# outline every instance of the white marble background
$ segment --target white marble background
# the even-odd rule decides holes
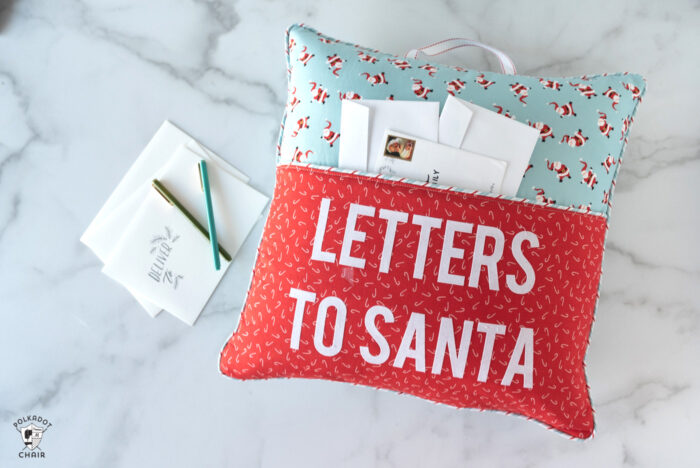
[[[124,467],[147,466],[323,467],[496,466],[698,466],[700,429],[700,250],[698,99],[700,13],[698,1],[561,2],[351,1],[64,0],[0,1],[0,389],[0,466]],[[330,35],[396,53],[450,36],[474,37],[508,51],[522,73],[570,75],[611,71],[636,71],[648,77],[648,92],[637,116],[617,190],[607,251],[601,300],[586,362],[597,419],[596,437],[588,441],[571,441],[524,418],[450,409],[413,398],[343,384],[297,380],[241,383],[219,375],[218,352],[236,323],[260,233],[260,222],[194,329],[166,315],[151,320],[122,288],[100,274],[100,263],[77,239],[162,120],[171,119],[252,176],[252,185],[271,194],[275,142],[285,98],[284,30],[291,22],[305,22]],[[54,423],[41,444],[48,459],[24,462],[16,457],[22,443],[11,421],[28,413],[39,413]],[[477,51],[464,51],[442,60],[475,68],[494,67],[494,63]]]

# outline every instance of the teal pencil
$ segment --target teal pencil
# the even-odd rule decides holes
[[[213,209],[213,205],[206,163],[204,160],[200,160],[199,165],[201,185],[204,193],[206,205],[208,228],[210,236],[209,235],[214,261],[215,270],[220,270],[220,261],[218,244]]]

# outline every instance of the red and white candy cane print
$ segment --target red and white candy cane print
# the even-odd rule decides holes
[[[322,378],[387,389],[454,406],[512,412],[538,420],[573,437],[589,437],[593,431],[593,414],[589,399],[583,363],[595,307],[606,224],[604,217],[557,208],[309,167],[294,164],[278,166],[275,192],[238,329],[221,352],[220,367],[223,374],[242,379],[282,377]],[[555,203],[538,188],[540,203]]]
[[[630,119],[627,117],[625,117],[622,122],[622,124],[620,140],[621,141],[623,140],[629,127],[630,123]]]

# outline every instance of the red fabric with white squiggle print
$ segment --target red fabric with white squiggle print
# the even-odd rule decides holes
[[[239,380],[284,377],[321,378],[394,390],[452,406],[513,412],[534,419],[576,438],[590,437],[594,426],[583,363],[597,298],[606,226],[604,217],[551,207],[297,165],[283,165],[278,167],[276,187],[245,305],[237,329],[221,352],[220,371]],[[420,254],[421,220],[432,218],[422,272]],[[385,239],[392,215],[395,227],[393,244]],[[473,264],[474,251],[480,259],[490,265]],[[325,208],[325,229],[317,228]],[[502,255],[495,255],[500,242]],[[392,246],[389,260],[386,245]]]

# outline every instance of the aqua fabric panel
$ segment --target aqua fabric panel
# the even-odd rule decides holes
[[[422,60],[404,58],[333,39],[305,26],[293,25],[288,29],[287,40],[289,94],[278,150],[279,162],[297,161],[337,167],[341,103],[342,99],[383,99],[444,101],[451,94],[540,129],[541,134],[518,192],[519,197],[547,203],[586,209],[607,214],[613,186],[634,114],[645,90],[645,81],[639,74],[623,73],[578,77],[535,77],[469,70],[463,67],[432,64]]]

